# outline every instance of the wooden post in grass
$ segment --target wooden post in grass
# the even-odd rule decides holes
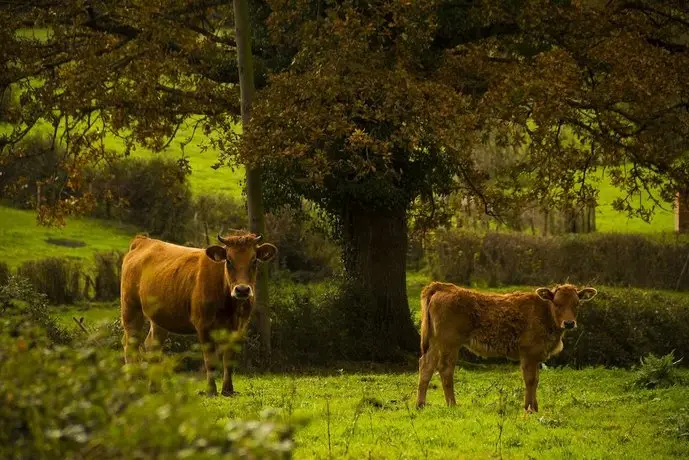
[[[689,233],[689,194],[686,192],[677,192],[675,199],[675,231],[679,233]]]

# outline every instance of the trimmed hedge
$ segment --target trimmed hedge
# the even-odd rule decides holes
[[[627,367],[639,364],[641,358],[651,353],[660,357],[673,351],[677,358],[683,358],[682,365],[689,365],[689,295],[676,293],[630,289],[599,287],[599,294],[591,301],[582,305],[578,314],[578,329],[566,335],[564,351],[559,355],[551,359],[549,363],[559,365],[566,364],[576,367],[596,365]]]
[[[47,296],[49,302],[55,304],[71,304],[82,298],[81,284],[82,272],[81,262],[73,259],[51,257],[45,259],[25,262],[17,268],[17,275],[27,279],[36,290]]]
[[[465,285],[485,283],[490,286],[511,285],[544,285],[568,281],[581,284],[628,286],[656,289],[672,289],[689,290],[689,269],[682,273],[689,254],[689,239],[673,236],[650,237],[636,234],[595,234],[540,237],[514,233],[494,233],[481,234],[458,231],[440,231],[435,233],[427,248],[426,256],[433,278]]]
[[[627,367],[638,365],[642,357],[651,354],[662,356],[673,351],[677,359],[685,357],[681,365],[689,365],[689,296],[678,293],[637,289],[608,287],[597,285],[599,293],[593,300],[582,305],[579,311],[577,329],[566,333],[564,351],[548,361],[548,365]],[[386,361],[394,358],[394,351],[376,341],[378,334],[368,328],[369,318],[359,308],[359,304],[344,282],[304,285],[277,283],[271,285],[273,358],[275,364],[285,366],[331,365],[343,361]],[[462,359],[473,363],[502,362],[506,360],[485,360],[462,349]],[[532,290],[536,287],[521,287],[514,290]]]

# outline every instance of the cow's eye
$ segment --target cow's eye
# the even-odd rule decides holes
[[[258,263],[258,259],[256,258],[254,258],[251,262],[252,267],[256,267]]]
[[[232,261],[230,259],[226,259],[226,264],[228,268],[234,268]]]

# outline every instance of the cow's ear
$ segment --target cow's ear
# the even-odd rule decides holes
[[[550,301],[554,300],[554,294],[550,289],[543,287],[536,289],[536,293],[541,299],[545,300]]]
[[[206,248],[205,252],[208,257],[212,260],[216,262],[222,262],[226,260],[227,254],[226,249],[223,247],[218,245],[214,245]]]
[[[580,301],[583,302],[591,300],[592,298],[596,296],[597,292],[597,290],[593,288],[589,287],[581,290],[577,293]]]
[[[256,254],[258,259],[264,262],[271,260],[277,253],[277,247],[268,243],[266,243],[261,245],[256,248]]]

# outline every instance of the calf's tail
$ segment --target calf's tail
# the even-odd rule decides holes
[[[422,356],[426,354],[429,348],[431,335],[433,334],[433,329],[430,314],[429,304],[432,297],[439,289],[442,283],[433,282],[425,287],[422,291],[420,300],[421,308],[421,354]]]

